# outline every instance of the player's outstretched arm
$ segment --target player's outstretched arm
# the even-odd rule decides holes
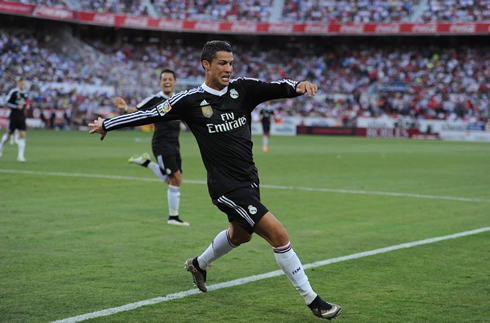
[[[106,120],[99,117],[96,121],[95,119],[91,124],[90,122],[88,126],[92,128],[89,133],[90,134],[98,133],[101,134],[100,139],[101,140],[103,140],[105,137],[107,133],[107,132],[103,127],[103,122]]]
[[[308,93],[309,98],[310,97],[315,96],[318,90],[318,87],[310,82],[308,81],[302,81],[304,82],[300,82],[296,87],[296,91],[297,93],[302,95],[306,93]]]

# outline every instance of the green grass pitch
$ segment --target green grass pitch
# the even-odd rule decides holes
[[[195,140],[189,132],[181,134],[184,180],[181,190],[181,217],[192,224],[189,228],[166,225],[167,212],[166,187],[150,171],[126,162],[131,155],[151,151],[151,133],[124,131],[111,132],[101,143],[96,135],[75,131],[27,131],[26,164],[16,162],[17,148],[7,144],[0,162],[0,322],[48,322],[113,308],[194,289],[190,274],[184,270],[184,260],[202,253],[218,232],[228,227],[226,216],[211,204],[205,183],[206,175]],[[288,230],[293,247],[304,264],[310,263],[425,239],[490,227],[490,144],[434,141],[301,136],[270,138],[269,153],[262,152],[260,136],[255,137],[254,155],[261,179],[263,202]],[[490,231],[463,237],[331,264],[306,270],[313,288],[325,299],[340,305],[345,309],[336,322],[488,322],[490,318]],[[286,277],[281,276],[162,302],[89,320],[95,322],[317,322]],[[278,270],[271,248],[258,236],[216,262],[208,270],[208,286]]]

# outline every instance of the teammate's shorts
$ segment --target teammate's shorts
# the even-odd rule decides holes
[[[263,129],[263,133],[265,134],[268,133],[266,134],[270,133],[271,122],[270,121],[268,122],[262,122]]]
[[[182,162],[180,154],[166,154],[164,155],[160,154],[156,154],[154,150],[154,154],[157,160],[159,166],[164,174],[171,175],[175,174],[178,171],[183,172],[182,169]]]
[[[12,134],[15,130],[16,129],[24,131],[26,130],[26,122],[25,118],[13,118],[9,120],[8,128],[8,132]]]
[[[229,222],[235,221],[251,235],[254,231],[254,227],[268,211],[268,210],[260,201],[260,190],[258,184],[254,183],[249,186],[234,190],[216,199],[212,199],[214,205],[216,205],[220,210],[228,215]]]

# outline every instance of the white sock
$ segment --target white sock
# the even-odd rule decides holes
[[[174,216],[179,215],[180,194],[180,188],[176,186],[169,185],[168,187],[167,194],[168,198],[169,214],[170,216]]]
[[[26,138],[19,138],[18,143],[18,157],[19,159],[23,159],[24,157],[24,152],[26,144],[25,139]]]
[[[226,254],[238,246],[233,245],[229,239],[228,233],[229,229],[226,229],[219,233],[215,238],[208,248],[198,257],[198,261],[199,265],[202,270],[206,270],[209,265],[213,262]]]
[[[153,162],[150,162],[147,167],[148,168],[158,177],[168,184],[169,182],[168,176],[166,174],[162,173],[162,171],[159,165]]]
[[[301,262],[291,247],[290,242],[286,246],[275,248],[273,247],[275,257],[278,264],[289,279],[293,285],[303,297],[306,303],[306,304],[310,304],[318,294],[314,293],[312,288],[305,273]]]
[[[7,134],[4,134],[0,143],[0,151],[2,151],[6,142],[7,142],[8,138]]]
[[[262,140],[263,142],[263,147],[265,148],[269,147],[268,146],[269,137],[265,135],[264,135],[262,139],[264,140]]]

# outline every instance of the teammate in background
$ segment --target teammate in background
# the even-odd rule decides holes
[[[277,263],[298,291],[314,315],[321,318],[330,319],[337,317],[342,310],[340,306],[325,302],[313,291],[302,265],[291,246],[288,234],[284,227],[260,201],[259,178],[253,159],[251,135],[251,112],[258,104],[270,100],[284,98],[292,98],[307,93],[310,97],[316,94],[317,86],[307,81],[300,82],[285,80],[268,83],[259,80],[246,78],[231,79],[234,61],[231,47],[226,41],[210,41],[205,44],[201,53],[201,63],[205,71],[205,81],[200,87],[179,93],[145,111],[139,111],[106,120],[99,118],[88,125],[93,129],[89,133],[99,133],[102,141],[108,132],[125,127],[142,125],[157,121],[177,119],[183,120],[194,134],[200,149],[203,161],[208,173],[208,190],[214,204],[228,216],[229,228],[220,232],[206,250],[200,256],[186,260],[185,267],[192,275],[194,283],[203,293],[207,291],[206,283],[208,266],[218,259],[242,244],[250,241],[255,233],[267,241],[272,247]]]
[[[19,139],[17,140],[18,148],[18,155],[17,159],[20,163],[26,161],[24,154],[26,143],[26,119],[25,110],[29,109],[30,107],[28,95],[26,91],[26,80],[24,77],[20,77],[17,81],[17,87],[12,89],[8,94],[6,105],[11,108],[11,112],[9,116],[9,124],[7,128],[7,132],[4,134],[0,143],[0,157],[2,156],[4,147],[6,143],[12,136],[15,130],[18,129],[19,133]]]
[[[145,153],[141,155],[137,155],[130,158],[128,162],[140,165],[149,169],[158,177],[168,184],[167,197],[168,201],[169,213],[168,224],[184,226],[190,226],[188,222],[182,221],[179,217],[180,193],[180,188],[182,181],[182,162],[180,152],[179,136],[180,130],[180,121],[178,120],[155,122],[155,129],[152,141],[152,150],[158,164],[151,161],[149,154]],[[114,100],[114,106],[129,113],[139,110],[144,110],[163,100],[168,99],[172,96],[176,83],[176,76],[174,71],[166,69],[161,72],[159,83],[162,91],[147,98],[138,104],[137,107],[129,108],[123,98],[117,97]]]
[[[272,108],[271,109],[271,105],[270,101],[266,101],[268,102],[265,102],[265,107],[260,110],[261,121],[263,129],[262,142],[262,150],[265,152],[269,151],[268,150],[268,144],[270,135],[271,119],[272,118],[274,118],[274,112]]]

